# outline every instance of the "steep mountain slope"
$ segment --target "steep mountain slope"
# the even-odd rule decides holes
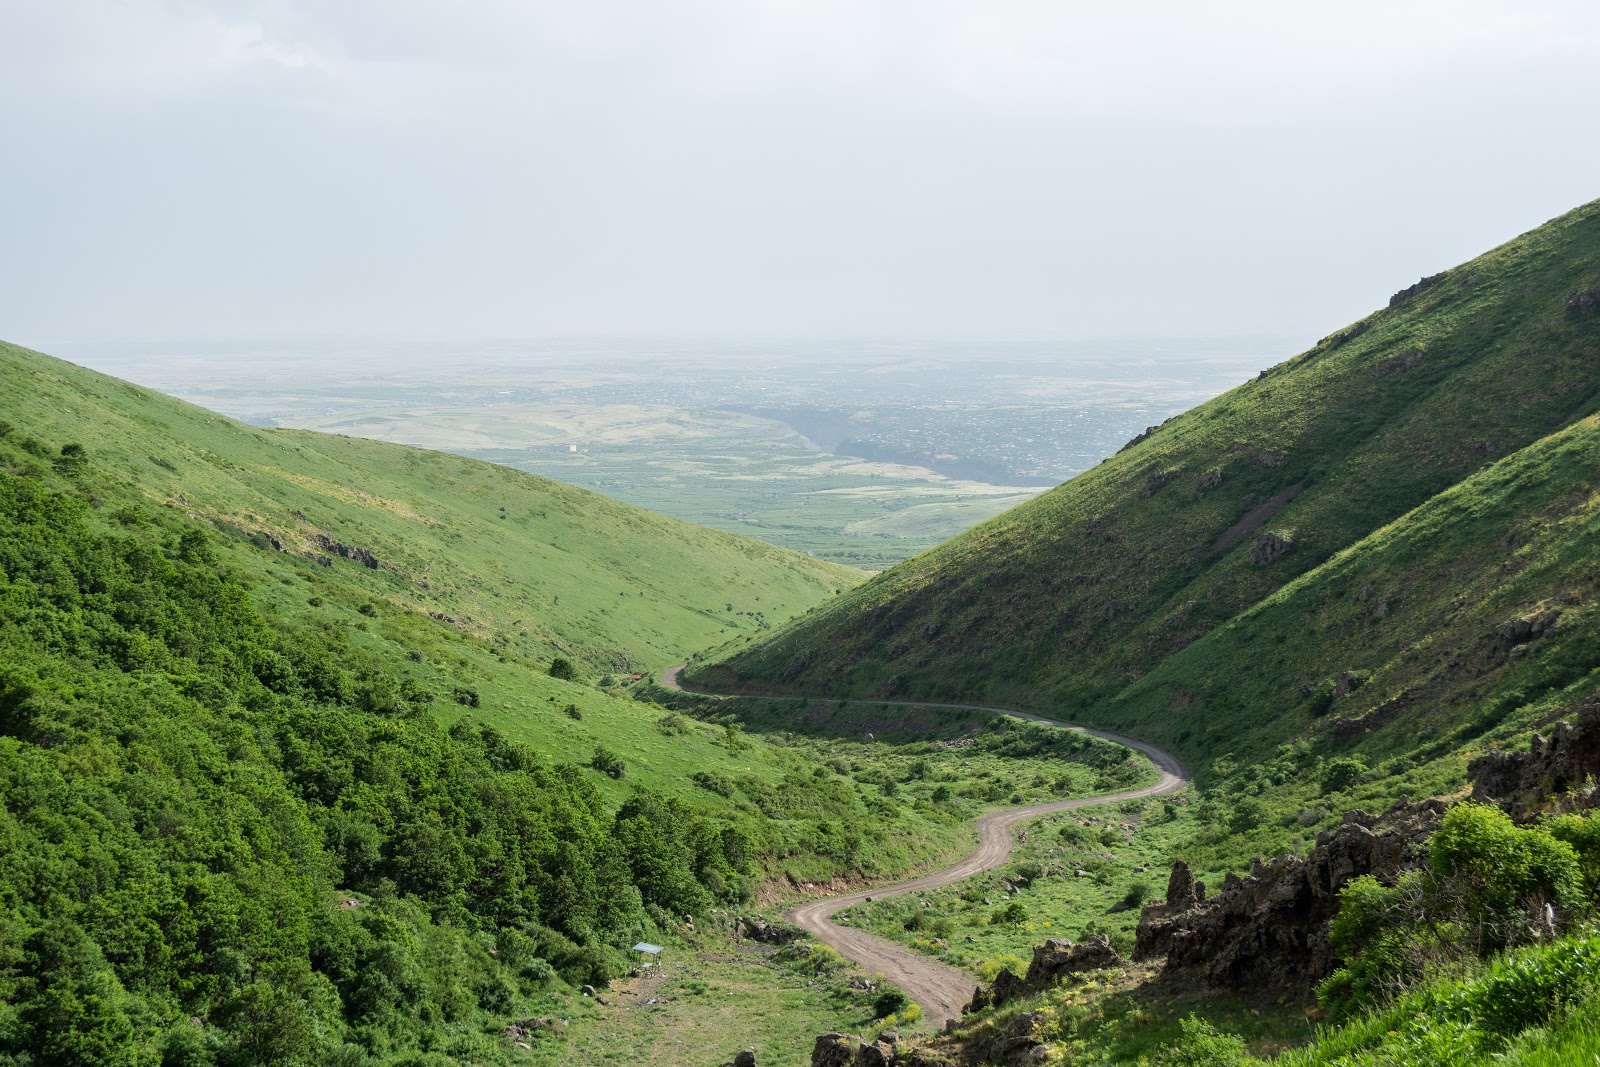
[[[528,655],[550,656],[559,650],[602,671],[662,664],[700,647],[782,620],[858,581],[860,573],[748,539],[708,530],[539,477],[451,455],[317,433],[257,429],[171,398],[16,346],[0,345],[0,416],[45,440],[83,445],[109,483],[97,490],[115,502],[178,508],[267,552],[279,551],[319,560],[338,581],[407,610],[429,614]]]
[[[1436,647],[1481,639],[1484,627],[1539,608],[1541,597],[1591,595],[1561,586],[1594,552],[1583,507],[1589,425],[1542,445],[1541,440],[1585,419],[1600,397],[1600,202],[1576,210],[1481,257],[1402,291],[1385,308],[1238,388],[1149,432],[1090,472],[856,588],[780,632],[689,674],[712,684],[847,694],[972,699],[1034,706],[1099,724],[1129,726],[1198,757],[1257,729],[1261,740],[1294,736],[1320,699],[1298,692],[1346,669],[1379,672],[1360,699],[1341,701],[1341,720],[1381,699],[1422,700],[1426,658],[1405,657],[1448,624]],[[1497,553],[1510,553],[1543,522],[1558,526],[1557,576],[1524,555],[1511,563],[1522,585],[1502,591]],[[1445,682],[1439,667],[1425,693],[1455,714],[1483,688]],[[1500,473],[1483,482],[1461,483],[1499,460]],[[1379,532],[1438,496],[1433,509]],[[1334,736],[1348,741],[1368,731],[1354,725]],[[1349,599],[1330,609],[1330,589]]]

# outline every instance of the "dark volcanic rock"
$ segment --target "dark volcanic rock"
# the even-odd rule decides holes
[[[1033,948],[1033,958],[1024,980],[1028,987],[1036,989],[1052,985],[1068,975],[1119,965],[1125,962],[1112,946],[1106,935],[1093,935],[1086,942],[1076,945],[1064,939],[1051,939]]]
[[[853,1042],[849,1036],[838,1032],[832,1032],[818,1036],[813,1051],[811,1063],[812,1067],[850,1067],[854,1057]]]
[[[1600,777],[1600,701],[1586,705],[1580,710],[1575,724],[1560,723],[1548,738],[1535,734],[1526,753],[1491,752],[1472,760],[1467,769],[1474,799],[1498,804],[1518,820],[1530,819],[1548,807],[1577,810],[1600,805],[1600,792],[1592,792],[1585,788],[1590,777]]]
[[[1325,337],[1318,342],[1319,347],[1335,348],[1368,332],[1372,327],[1371,321],[1363,321],[1352,326],[1347,329]]]
[[[1273,532],[1269,532],[1262,535],[1251,549],[1248,558],[1250,563],[1257,566],[1265,566],[1287,555],[1292,548],[1293,542],[1289,536]]]
[[[1152,903],[1141,913],[1133,959],[1144,960],[1166,956],[1168,968],[1203,969],[1209,983],[1217,987],[1301,990],[1331,973],[1336,963],[1326,937],[1328,923],[1338,910],[1338,892],[1353,879],[1369,873],[1387,884],[1420,862],[1419,847],[1436,826],[1446,806],[1431,799],[1414,805],[1402,800],[1380,818],[1352,810],[1339,828],[1319,834],[1317,844],[1306,857],[1282,856],[1264,864],[1258,862],[1251,876],[1241,879],[1229,874],[1221,890],[1209,901],[1186,889],[1193,877],[1176,869],[1169,889],[1179,900]]]
[[[324,534],[318,533],[313,538],[314,542],[327,552],[335,556],[356,562],[369,569],[378,570],[380,566],[379,560],[368,550],[344,544]]]
[[[1416,283],[1399,291],[1392,296],[1389,302],[1389,307],[1395,307],[1412,297],[1436,284],[1447,276],[1446,272],[1422,278]]]
[[[1165,486],[1177,478],[1182,473],[1177,470],[1153,471],[1148,475],[1143,493],[1147,496],[1153,495]]]

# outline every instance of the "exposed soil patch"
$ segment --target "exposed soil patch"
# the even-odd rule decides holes
[[[1270,519],[1289,502],[1299,495],[1304,489],[1303,483],[1296,483],[1279,492],[1267,501],[1248,512],[1219,536],[1209,550],[1214,554],[1223,552],[1244,540]]]

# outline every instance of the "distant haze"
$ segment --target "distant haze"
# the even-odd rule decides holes
[[[0,337],[63,353],[99,342],[257,341],[293,337],[904,337],[1005,339],[1270,334],[1311,340],[1383,303],[1391,292],[1600,194],[1600,140],[1593,133],[1600,54],[1600,5],[1589,3],[1348,1],[1343,4],[902,0],[535,2],[528,0],[48,0],[0,0],[0,199]]]

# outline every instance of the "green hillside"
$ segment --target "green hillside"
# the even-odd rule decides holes
[[[158,393],[11,345],[0,344],[0,416],[48,441],[82,444],[109,484],[101,491],[121,502],[181,511],[264,550],[323,562],[339,583],[404,610],[435,616],[525,655],[549,657],[559,650],[601,672],[665,665],[696,649],[777,623],[859,581],[858,572],[745,538],[715,532],[539,477],[447,454],[303,431],[257,429]]]
[[[1246,755],[1313,729],[1333,745],[1386,746],[1377,728],[1390,723],[1435,755],[1459,749],[1466,721],[1479,734],[1523,705],[1572,684],[1592,667],[1587,613],[1592,602],[1594,423],[1586,420],[1600,404],[1600,302],[1578,298],[1600,283],[1600,203],[1587,205],[1468,263],[1397,293],[1390,305],[1242,386],[1164,424],[1086,474],[854,589],[783,629],[692,673],[710,683],[786,691],[971,700],[1029,706],[1166,740],[1207,771],[1211,755]],[[1561,614],[1552,638],[1495,638],[1494,624]]]

